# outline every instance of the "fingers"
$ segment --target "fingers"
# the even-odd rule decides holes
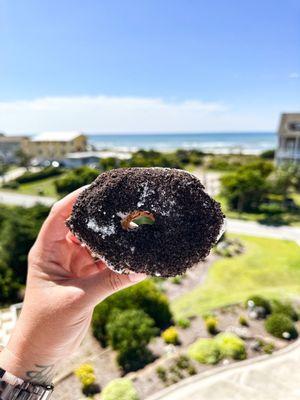
[[[86,189],[90,185],[86,185],[74,191],[62,199],[58,201],[54,204],[48,217],[45,221],[41,229],[39,237],[45,237],[48,241],[53,239],[58,240],[64,239],[67,233],[68,233],[68,229],[65,224],[66,219],[70,216],[74,204],[76,200],[80,193]]]
[[[113,272],[108,267],[99,273],[82,281],[81,285],[85,291],[87,295],[88,301],[95,305],[107,297],[118,291],[133,285],[140,282],[144,280],[148,276],[145,274],[132,273],[126,275]]]

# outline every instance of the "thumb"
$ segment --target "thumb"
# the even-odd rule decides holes
[[[115,272],[108,268],[106,268],[100,272],[89,277],[84,279],[81,285],[86,293],[89,304],[95,305],[109,296],[118,291],[133,285],[142,281],[148,276],[144,273],[140,273],[120,274]]]

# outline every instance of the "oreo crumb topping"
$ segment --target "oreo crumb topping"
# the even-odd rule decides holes
[[[142,272],[149,275],[167,277],[183,274],[186,270],[205,258],[218,239],[224,222],[224,217],[219,204],[206,193],[202,184],[196,177],[185,171],[165,168],[130,168],[126,169],[116,169],[100,174],[96,180],[80,194],[73,208],[72,214],[66,223],[73,234],[90,249],[91,253],[105,260],[108,266],[118,273],[135,272]],[[147,215],[151,216],[151,223],[137,224],[131,216]]]

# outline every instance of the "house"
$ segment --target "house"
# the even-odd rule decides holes
[[[29,147],[29,138],[25,136],[7,136],[2,133],[0,135],[0,158],[3,162],[8,163],[13,163],[17,161],[17,155],[18,151],[23,151],[24,153],[28,153]]]
[[[300,113],[284,113],[281,117],[280,127],[278,133],[278,147],[276,153],[276,160],[279,165],[286,162],[300,163]]]
[[[103,150],[104,151],[97,151],[75,152],[66,154],[63,160],[64,165],[69,168],[74,168],[86,165],[90,166],[94,166],[99,164],[99,160],[105,158],[115,158],[119,160],[130,159],[132,154],[128,152]]]
[[[44,132],[32,137],[31,141],[29,143],[29,153],[35,158],[39,160],[62,160],[67,153],[74,152],[82,152],[86,150],[87,146],[87,140],[86,136],[79,132],[75,131],[69,131],[67,132],[60,131],[56,132]]]

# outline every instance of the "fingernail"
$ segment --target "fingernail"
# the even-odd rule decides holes
[[[144,273],[130,273],[128,276],[130,281],[133,282],[138,282],[143,280],[148,276]]]

